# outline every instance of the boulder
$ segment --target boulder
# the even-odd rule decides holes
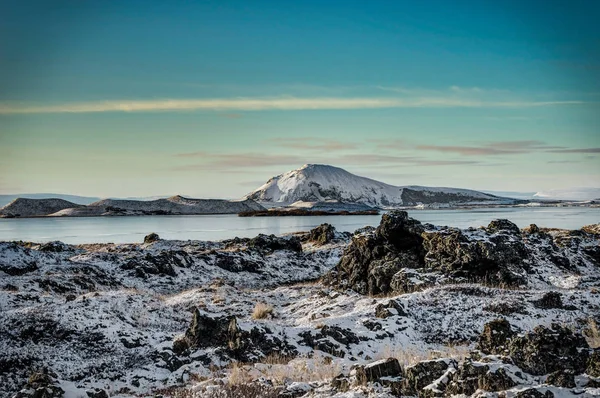
[[[196,308],[193,315],[192,321],[183,338],[175,340],[173,344],[173,351],[180,354],[185,352],[189,349],[214,347],[218,349],[225,355],[233,359],[246,362],[267,356],[275,353],[285,356],[297,356],[296,350],[286,342],[272,335],[269,330],[255,327],[250,330],[244,330],[239,327],[235,316],[225,316],[213,318],[203,314]]]
[[[525,285],[529,254],[518,227],[507,220],[494,220],[486,229],[464,232],[458,229],[445,227],[440,229],[428,225],[424,225],[408,216],[405,211],[392,211],[383,215],[380,224],[375,231],[355,235],[335,268],[327,279],[342,289],[350,288],[359,293],[373,295],[393,293],[408,293],[422,288],[452,280],[459,281],[479,282],[501,286]]]
[[[149,244],[160,240],[160,238],[158,234],[154,233],[150,233],[144,237],[144,244]]]
[[[406,316],[407,314],[405,311],[403,306],[398,301],[394,300],[390,300],[386,303],[381,303],[376,306],[375,311],[375,316],[378,318],[387,318],[394,315],[399,316]]]
[[[542,309],[559,309],[563,308],[562,298],[560,293],[556,292],[547,292],[538,300],[533,301],[534,307]]]
[[[420,221],[410,218],[406,211],[392,211],[383,215],[380,224],[376,230],[376,234],[399,251],[413,251],[420,252],[423,239],[420,235],[425,231]]]
[[[402,369],[397,359],[393,358],[389,358],[381,360],[363,366],[357,367],[356,374],[357,382],[362,385],[365,385],[369,383],[377,382],[384,377],[402,377]]]
[[[563,370],[561,369],[549,374],[546,380],[546,383],[552,385],[559,387],[568,388],[572,388],[576,387],[575,379],[573,373],[569,371]]]
[[[587,342],[581,334],[572,332],[569,328],[553,323],[550,328],[543,326],[537,326],[533,331],[513,337],[508,344],[508,351],[515,364],[524,371],[533,375],[543,375],[560,370],[569,370],[577,374],[583,373],[586,369],[589,347]]]
[[[456,369],[457,364],[454,360],[448,359],[440,359],[434,360],[422,361],[414,365],[406,367],[404,373],[404,377],[402,390],[405,395],[413,395],[418,394],[422,389],[441,377],[443,376],[450,367]]]
[[[203,314],[196,308],[194,311],[192,321],[185,334],[188,343],[190,348],[223,347],[228,347],[235,346],[235,342],[238,336],[239,330],[235,316],[226,316],[213,318]],[[178,346],[177,351],[181,351],[183,342],[177,342]]]
[[[42,371],[31,374],[25,387],[12,398],[59,398],[64,396],[64,390],[59,385],[56,379],[57,375],[44,368]]]
[[[341,392],[345,392],[349,390],[350,388],[351,382],[349,378],[343,374],[340,374],[332,379],[331,384],[330,382],[331,387]]]
[[[331,225],[327,223],[324,223],[313,229],[309,231],[306,238],[307,240],[316,244],[317,245],[323,245],[328,243],[332,241],[335,237],[335,228]]]
[[[133,275],[142,278],[146,278],[150,275],[169,276],[173,277],[177,276],[176,267],[188,268],[193,262],[189,254],[181,250],[165,250],[155,254],[147,253],[144,257],[138,258],[131,258],[121,265],[121,269],[133,271]]]
[[[587,364],[586,372],[589,376],[596,377],[600,377],[600,348],[595,348],[590,355],[588,359]]]
[[[550,391],[541,392],[540,390],[532,388],[530,388],[519,392],[514,396],[517,398],[554,398],[554,394]]]
[[[495,233],[506,233],[514,235],[520,235],[521,231],[517,225],[506,219],[495,219],[497,220],[492,220],[489,224],[486,229],[487,232],[492,234]]]
[[[279,237],[272,234],[271,235],[259,234],[259,235],[249,240],[247,245],[249,249],[253,249],[266,254],[281,250],[286,250],[294,252],[302,252],[302,246],[299,238],[295,236],[289,236]]]
[[[384,294],[391,291],[390,281],[394,274],[404,268],[420,268],[423,264],[422,233],[424,229],[419,221],[409,218],[405,211],[392,211],[382,216],[382,220],[379,226],[374,232],[355,235],[335,269],[334,283],[340,288],[350,288],[361,294]]]
[[[515,334],[512,330],[509,322],[505,319],[497,319],[485,324],[483,331],[478,340],[477,348],[487,354],[505,354],[508,350],[508,342]]]
[[[513,235],[503,229],[492,235],[485,236],[486,239],[471,239],[460,230],[456,229],[447,229],[439,231],[428,232],[423,235],[423,245],[426,252],[424,260],[426,268],[441,272],[451,277],[497,285],[519,285],[524,283],[522,272],[524,261],[528,255],[524,244],[520,236]]]

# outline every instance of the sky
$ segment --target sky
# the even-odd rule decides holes
[[[600,13],[600,2],[595,0],[543,1],[373,1],[133,1],[0,1],[0,194],[52,192],[103,197],[138,197],[175,194],[212,198],[238,198],[265,183],[269,178],[308,163],[332,164],[354,173],[397,185],[449,186],[484,190],[529,192],[577,187],[600,187]]]

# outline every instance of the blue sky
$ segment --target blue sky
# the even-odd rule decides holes
[[[327,163],[394,184],[414,184],[496,190],[530,191],[600,185],[600,2],[592,1],[409,1],[195,2],[133,1],[124,2],[60,1],[0,1],[0,193],[55,192],[99,196],[137,196],[183,194],[200,197],[239,197],[275,175],[308,163]]]

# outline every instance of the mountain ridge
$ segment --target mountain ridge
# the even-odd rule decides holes
[[[103,199],[87,205],[80,205],[60,199],[49,198],[43,199],[32,199],[18,198],[0,209],[0,217],[18,218],[25,217],[77,217],[100,216],[137,215],[190,215],[213,214],[233,214],[248,211],[265,210],[262,206],[251,200],[194,199],[177,195],[172,197],[147,201],[110,199]]]

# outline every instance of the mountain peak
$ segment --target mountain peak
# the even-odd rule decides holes
[[[299,168],[272,178],[259,188],[248,194],[245,198],[265,203],[291,204],[298,201],[309,202],[318,202],[332,200],[347,203],[358,203],[376,207],[389,208],[404,206],[412,206],[422,204],[456,204],[494,202],[506,201],[506,199],[498,198],[488,194],[470,190],[447,188],[437,188],[414,186],[395,186],[371,179],[355,175],[341,168],[323,164],[306,164]]]

